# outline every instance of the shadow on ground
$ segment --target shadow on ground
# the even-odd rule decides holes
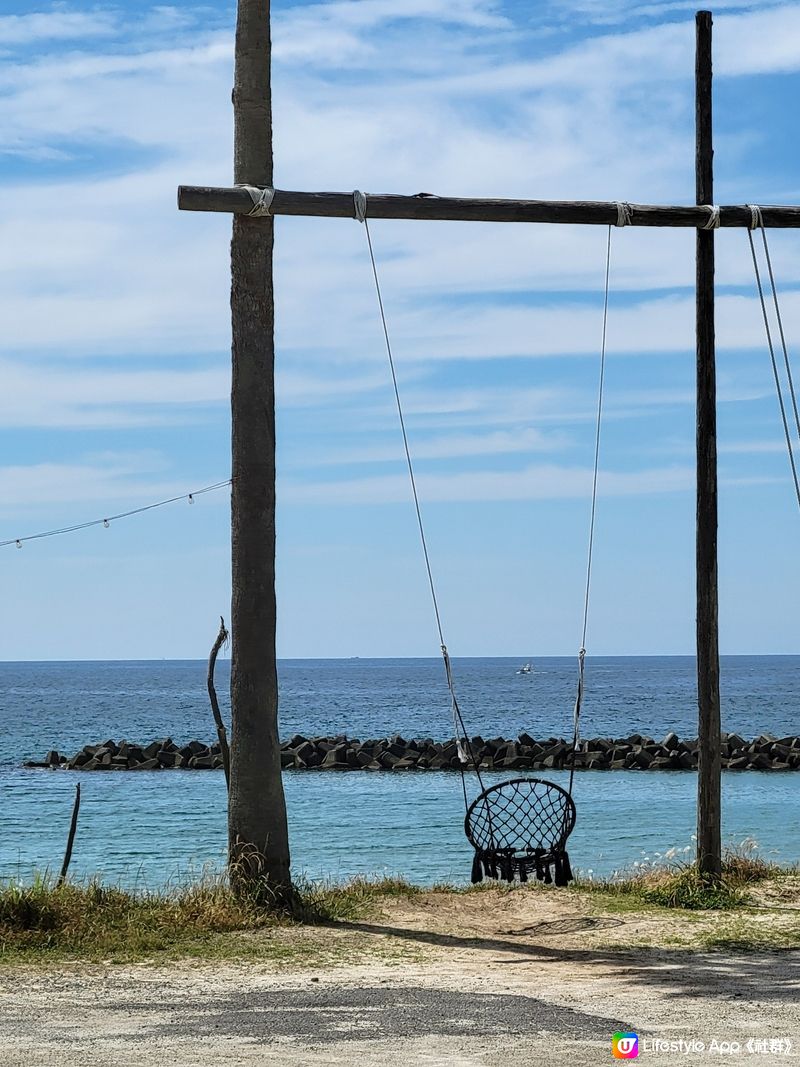
[[[800,949],[785,949],[753,952],[724,950],[698,951],[682,948],[560,948],[551,944],[537,944],[493,937],[461,936],[403,927],[362,922],[336,923],[337,928],[448,949],[468,950],[487,955],[487,962],[536,966],[552,962],[570,963],[613,969],[633,983],[658,985],[668,996],[681,997],[696,995],[751,998],[763,1002],[798,1002],[800,998]],[[515,936],[528,936],[574,933],[595,929],[597,920],[570,919],[536,925],[506,932]],[[608,925],[617,925],[622,921],[611,919]],[[498,960],[495,953],[502,953],[505,958]]]

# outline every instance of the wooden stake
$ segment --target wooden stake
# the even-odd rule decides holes
[[[697,230],[696,240],[697,429],[696,574],[697,607],[696,624],[699,726],[697,833],[697,862],[699,871],[708,878],[718,879],[721,873],[721,802],[719,649],[718,644],[717,489],[714,269],[714,231]],[[713,204],[712,73],[712,17],[710,12],[702,11],[696,15],[696,196],[698,204]]]
[[[62,885],[66,878],[71,859],[77,827],[80,806],[81,792],[80,782],[76,786],[76,792],[71,819],[66,848],[61,870],[57,882],[57,886]]]
[[[275,900],[290,895],[289,846],[277,724],[276,611],[275,586],[275,477],[273,219],[235,215],[231,247],[232,381],[232,572],[231,762],[229,806],[229,871],[233,888],[249,893],[259,885]],[[270,6],[268,0],[239,0],[235,41],[234,114],[234,182],[268,187],[272,181],[272,159]]]

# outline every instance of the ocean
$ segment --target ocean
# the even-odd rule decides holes
[[[82,805],[71,870],[74,877],[97,874],[110,882],[156,888],[223,866],[226,846],[225,786],[222,772],[173,771],[100,774],[24,769],[24,759],[41,759],[50,748],[71,754],[86,743],[121,738],[140,743],[170,736],[177,743],[216,738],[205,687],[205,661],[0,663],[0,788],[3,832],[0,836],[0,878],[30,878],[34,871],[60,868],[76,782],[82,784]],[[468,881],[472,854],[463,832],[463,799],[458,775],[451,772],[383,773],[284,772],[293,867],[297,877],[342,879],[355,875],[401,875],[420,883]],[[453,734],[442,664],[439,659],[354,659],[342,660],[286,660],[279,663],[281,738],[344,734],[361,739],[389,736],[448,738]],[[670,850],[689,856],[695,827],[695,772],[582,772],[574,778],[578,821],[569,845],[574,867],[597,876],[658,859]],[[587,660],[582,736],[623,737],[637,731],[659,739],[672,729],[684,738],[697,736],[692,657],[601,657]],[[514,737],[524,730],[537,737],[570,737],[577,664],[570,658],[536,659],[531,675],[518,675],[519,660],[474,657],[453,662],[459,701],[470,735]],[[728,845],[754,839],[767,859],[800,862],[800,773],[723,772],[723,834]],[[800,733],[800,656],[722,658],[723,729],[751,738],[765,732],[780,736]],[[230,663],[220,660],[216,688],[226,707]],[[487,784],[503,779],[501,774],[485,774]],[[547,775],[565,785],[565,772]]]

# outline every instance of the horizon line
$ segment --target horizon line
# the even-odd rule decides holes
[[[0,659],[0,666],[31,664],[85,664],[136,663],[147,664],[170,663],[207,663],[207,656],[199,657],[177,657],[139,658],[133,657],[100,659],[88,658],[66,659],[61,658],[45,659]],[[434,655],[381,656],[373,655],[325,656],[277,656],[277,663],[308,662],[369,662],[440,661],[442,656]],[[542,654],[537,657],[508,655],[452,655],[451,660],[502,660],[530,662],[535,664],[536,660],[576,660],[577,654]],[[686,653],[608,653],[587,655],[587,660],[628,659],[696,659],[696,652]],[[800,652],[735,652],[731,653],[720,653],[720,659],[749,658],[787,658],[800,657]],[[231,656],[220,656],[218,662],[230,662]]]

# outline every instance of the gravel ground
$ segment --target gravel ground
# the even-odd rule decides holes
[[[345,976],[314,983],[306,976],[298,976],[293,987],[273,989],[257,978],[254,987],[241,972],[234,975],[181,976],[178,980],[126,974],[61,976],[56,993],[45,979],[15,994],[5,992],[0,1018],[6,1051],[2,1061],[8,1067],[32,1067],[39,1064],[80,1065],[135,1065],[168,1064],[182,1067],[234,1063],[407,1063],[412,1059],[425,1063],[499,1063],[509,1052],[518,1063],[533,1062],[520,1053],[541,1043],[606,1045],[618,1023],[527,996],[389,983],[359,986],[344,986]]]
[[[28,967],[0,970],[1,1067],[223,1067],[227,1065],[326,1065],[487,1067],[573,1065],[580,1067],[612,1062],[611,1035],[618,1029],[638,1031],[643,1062],[660,1066],[682,1062],[773,1064],[800,1058],[800,954],[795,950],[753,953],[708,952],[675,945],[674,917],[590,917],[585,903],[554,894],[515,894],[389,902],[382,918],[325,930],[291,928],[279,934],[299,950],[293,965],[279,969],[265,957],[251,963],[182,961],[171,964],[86,965],[56,968]],[[334,947],[333,965],[303,965],[303,946],[321,938]],[[704,1042],[689,1052],[651,1050],[645,1041]],[[781,1052],[767,1051],[769,1041],[784,1041]],[[651,947],[634,944],[647,935]]]

